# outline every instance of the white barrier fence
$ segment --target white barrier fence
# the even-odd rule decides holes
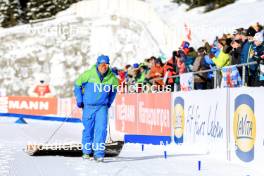
[[[180,143],[190,149],[190,153],[192,149],[201,153],[207,153],[215,157],[237,163],[261,171],[261,166],[264,162],[264,108],[264,88],[250,88],[242,87],[244,88],[222,89],[218,89],[202,91],[180,92],[174,93],[172,99],[172,118],[173,124],[172,130],[175,142]]]
[[[225,89],[215,89],[208,91],[201,91],[179,92],[173,94],[172,101],[172,128],[173,136],[175,143],[181,143],[192,150],[197,151],[200,153],[209,153],[223,159],[226,158],[227,151],[226,146],[227,138],[226,119],[225,117],[227,113],[226,110],[226,106],[227,98]]]

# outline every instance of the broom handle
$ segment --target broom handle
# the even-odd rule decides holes
[[[111,130],[110,125],[111,127],[110,122],[110,118],[108,123],[109,129],[109,139],[111,143],[113,141],[111,137]]]
[[[45,143],[46,144],[48,144],[50,141],[60,129],[64,124],[67,120],[67,119],[71,117],[73,113],[77,110],[77,106],[75,106],[69,115],[67,115],[61,124],[54,130],[52,134]]]

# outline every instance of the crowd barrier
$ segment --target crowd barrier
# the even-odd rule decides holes
[[[111,132],[125,135],[125,142],[139,143],[144,144],[160,144],[169,143],[181,146],[184,149],[188,148],[190,153],[194,150],[202,154],[209,154],[217,158],[259,168],[263,162],[264,154],[264,122],[263,113],[264,87],[253,88],[243,87],[241,88],[233,88],[206,90],[201,90],[185,92],[162,93],[150,94],[118,94],[115,101],[109,111],[109,117],[111,125]],[[70,114],[76,107],[74,98],[41,98],[9,96],[11,97],[0,97],[0,115],[5,116],[14,116],[21,115],[24,117],[39,119],[35,117],[41,116],[40,120],[58,120]],[[81,110],[77,109],[71,116],[72,122],[81,122]]]

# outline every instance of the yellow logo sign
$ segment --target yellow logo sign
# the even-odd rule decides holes
[[[253,160],[254,158],[254,146],[256,138],[256,119],[254,113],[254,99],[248,95],[244,94],[239,96],[238,96],[235,101],[235,110],[233,122],[233,131],[236,148],[236,154],[242,161],[249,162]]]
[[[174,120],[172,122],[173,126],[174,136],[174,140],[176,144],[181,143],[183,143],[184,124],[184,99],[180,97],[177,97],[174,101],[173,115],[172,119]]]
[[[241,104],[237,109],[235,113],[233,127],[234,132],[235,140],[237,146],[241,151],[246,152],[250,151],[254,146],[256,135],[256,122],[254,114],[252,110],[248,105],[244,104]]]
[[[176,104],[176,106],[174,108],[174,116],[173,120],[174,120],[173,124],[174,130],[174,135],[179,138],[181,138],[183,136],[184,126],[184,110],[182,105],[180,104]]]

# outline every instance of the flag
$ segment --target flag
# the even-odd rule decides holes
[[[184,25],[186,35],[186,37],[190,42],[192,40],[191,35],[191,31],[190,26],[189,28],[185,22]]]
[[[238,87],[242,86],[241,76],[240,75],[238,71],[236,66],[226,66],[228,67],[223,67],[222,70],[222,87]]]
[[[181,74],[180,77],[180,83],[181,91],[188,91],[193,90],[193,74],[191,73],[183,73],[185,74]]]

